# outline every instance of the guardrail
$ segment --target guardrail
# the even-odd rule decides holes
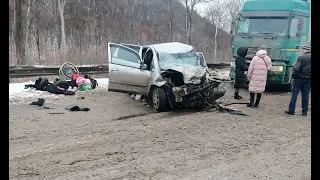
[[[9,78],[29,77],[36,76],[44,76],[59,75],[59,66],[13,66],[9,67]],[[81,74],[103,74],[108,73],[108,66],[106,65],[91,65],[93,66],[87,65],[83,65],[85,66],[77,66],[78,69]]]
[[[42,76],[46,76],[59,75],[59,70],[60,66],[46,66],[36,65],[34,66],[9,66],[9,78],[19,78],[23,77]],[[108,72],[108,65],[106,64],[101,64],[97,65],[81,65],[77,66],[78,70],[79,70],[80,74],[107,74]],[[214,69],[224,68],[230,66],[230,63],[226,62],[222,63],[210,64],[207,64],[209,68]]]
[[[208,68],[215,69],[225,68],[230,66],[230,62],[224,62],[220,63],[217,63],[207,64]]]

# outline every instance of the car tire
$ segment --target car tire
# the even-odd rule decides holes
[[[167,105],[167,98],[165,90],[162,88],[155,88],[152,93],[152,107],[156,110],[160,112],[162,112],[166,111],[168,106]]]

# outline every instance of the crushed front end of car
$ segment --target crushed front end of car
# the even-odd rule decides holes
[[[210,108],[214,104],[216,100],[225,95],[226,91],[225,82],[226,80],[215,77],[210,75],[206,68],[202,67],[175,67],[168,69],[161,72],[162,77],[166,82],[163,87],[165,88],[170,106],[172,107],[175,106],[189,108],[195,108],[199,109],[204,108]]]

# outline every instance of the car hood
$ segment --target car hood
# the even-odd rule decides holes
[[[179,72],[183,75],[183,79],[185,84],[199,84],[201,83],[201,79],[206,73],[207,72],[205,67],[195,66],[186,67],[184,66],[177,66],[175,67],[171,67],[167,70],[173,70]]]

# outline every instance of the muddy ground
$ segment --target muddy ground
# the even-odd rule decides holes
[[[102,89],[89,92],[79,93],[74,96],[62,96],[57,99],[48,99],[42,107],[35,107],[27,104],[36,99],[29,99],[25,101],[10,103],[9,151],[9,169],[10,179],[144,179],[175,180],[216,179],[220,180],[283,179],[298,180],[311,179],[311,111],[305,118],[300,115],[301,100],[300,95],[297,102],[297,115],[291,116],[284,114],[290,99],[290,94],[283,92],[266,92],[262,97],[261,104],[258,109],[249,108],[242,104],[231,106],[249,115],[243,116],[217,112],[194,112],[186,110],[178,110],[162,113],[156,113],[141,101],[130,99],[128,94],[109,92]],[[86,112],[70,112],[64,108],[69,105],[84,105],[92,110]],[[229,87],[227,93],[220,101],[224,103],[233,102],[233,89]],[[245,99],[239,102],[247,102],[249,98],[249,93],[242,90],[241,94]]]

